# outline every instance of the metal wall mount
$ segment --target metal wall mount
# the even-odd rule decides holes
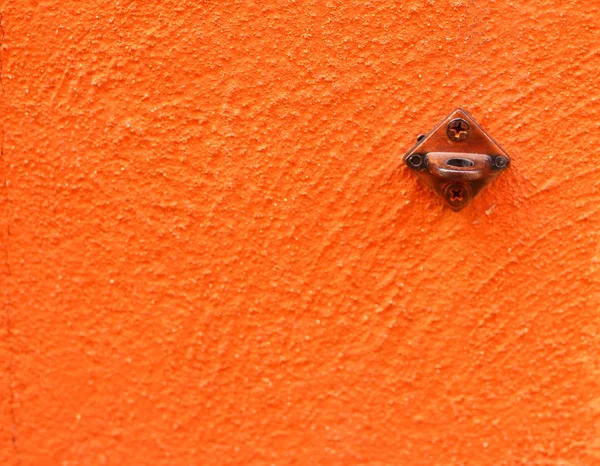
[[[454,211],[459,211],[468,205],[479,192],[510,165],[511,159],[501,147],[479,126],[468,112],[459,108],[454,111],[429,133],[418,137],[417,143],[403,158],[406,165]]]

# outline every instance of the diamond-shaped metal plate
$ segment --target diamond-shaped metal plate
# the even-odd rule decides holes
[[[489,183],[510,165],[510,157],[479,125],[468,112],[459,108],[449,115],[428,134],[420,138],[416,145],[402,158],[413,172],[439,196],[443,199],[448,207],[455,211],[461,210]],[[449,123],[462,120],[466,121],[470,128],[465,132],[462,127],[449,130]],[[479,163],[481,170],[476,171]]]

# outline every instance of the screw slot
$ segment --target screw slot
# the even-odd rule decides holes
[[[465,204],[469,201],[469,192],[466,186],[462,184],[458,183],[452,183],[445,188],[444,195],[449,204],[454,207],[459,207]]]
[[[448,123],[447,128],[447,135],[449,139],[456,142],[460,142],[465,140],[469,137],[470,133],[470,127],[469,123],[465,120],[461,118],[456,118]]]
[[[446,164],[451,166],[458,167],[472,167],[474,164],[474,162],[470,160],[466,159],[458,158],[454,158],[446,161]]]

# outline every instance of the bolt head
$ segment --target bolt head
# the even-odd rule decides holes
[[[450,121],[447,126],[447,135],[450,140],[456,142],[461,142],[465,140],[469,137],[470,133],[470,127],[469,123],[465,120],[461,118],[457,118]]]
[[[412,168],[416,169],[421,167],[423,163],[423,156],[422,156],[418,154],[412,154],[406,161],[407,165]]]
[[[507,157],[501,156],[499,156],[495,158],[495,166],[498,168],[504,168],[508,165],[509,161]]]

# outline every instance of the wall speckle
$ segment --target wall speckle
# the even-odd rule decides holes
[[[600,189],[597,150],[600,145],[600,4],[594,0],[565,2],[543,0],[521,5],[501,0],[461,1],[140,1],[6,0],[3,7],[1,127],[5,135],[1,169],[0,342],[0,465],[200,464],[455,465],[600,465]],[[401,164],[401,157],[417,137],[458,106],[466,108],[511,155],[514,165],[459,214],[450,211]]]

